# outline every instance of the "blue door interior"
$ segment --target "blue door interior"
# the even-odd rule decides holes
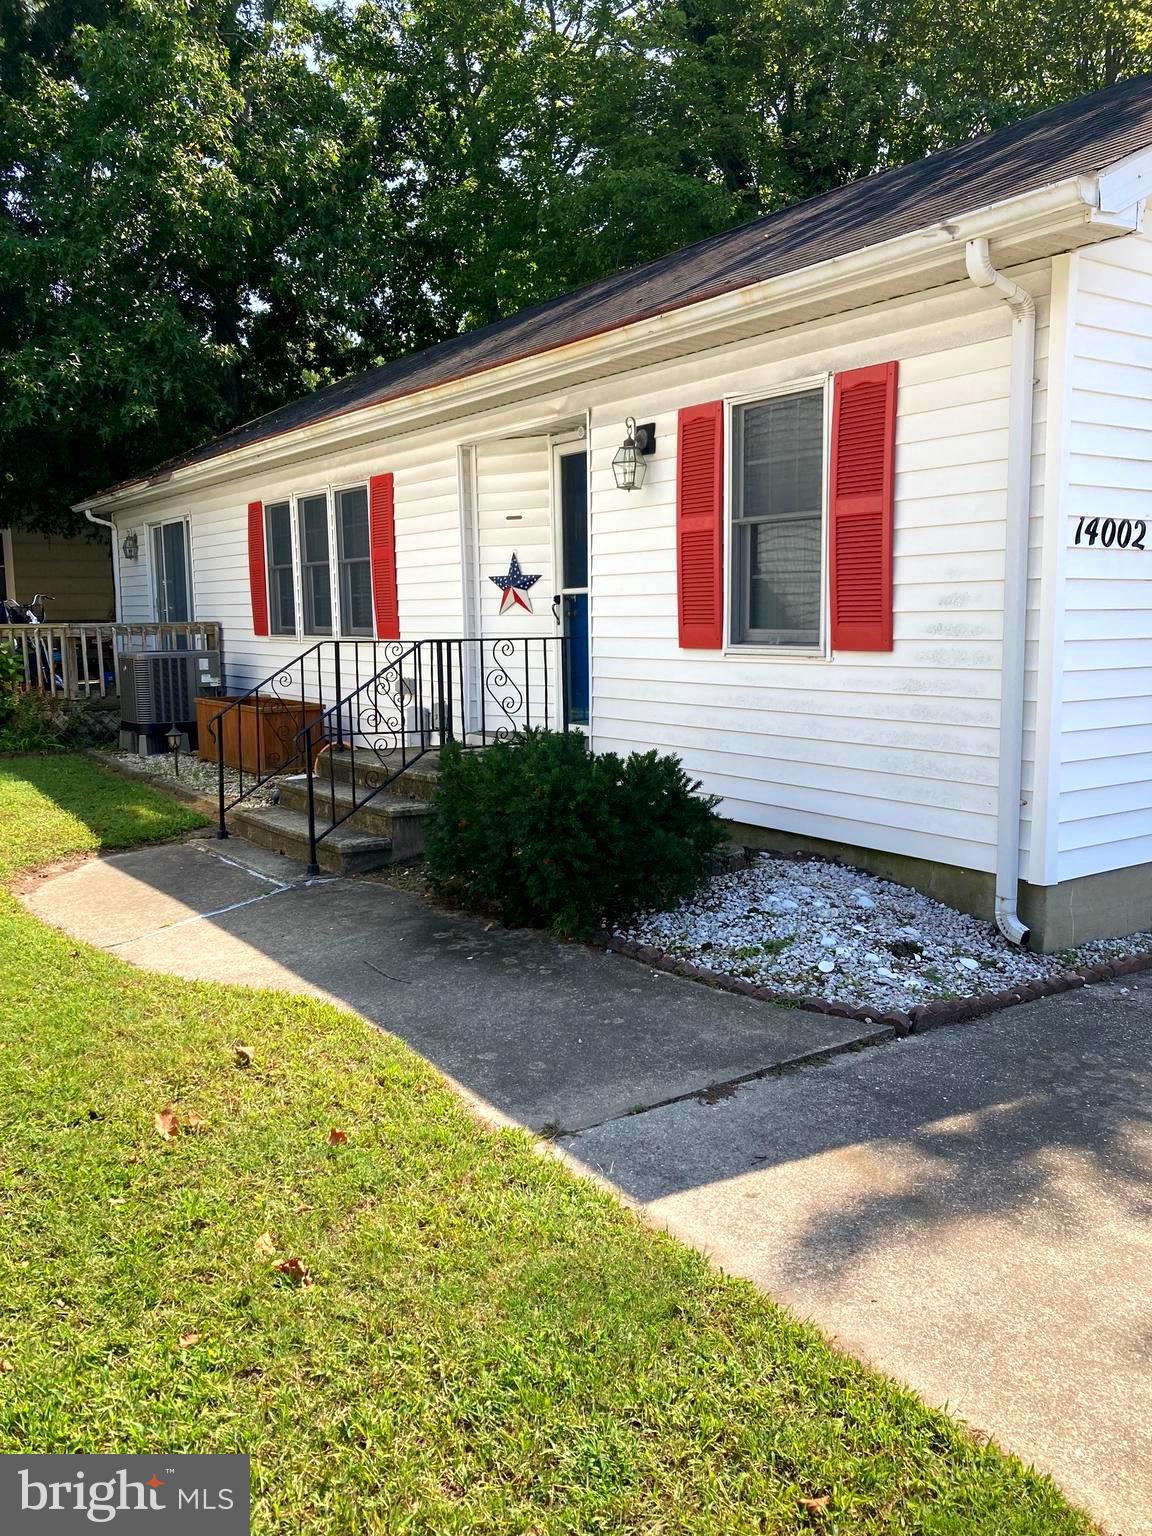
[[[568,720],[570,724],[588,726],[590,714],[590,687],[588,597],[586,593],[565,595],[566,626],[566,653]]]
[[[561,537],[560,606],[565,637],[565,696],[568,724],[588,726],[590,718],[590,658],[588,574],[588,472],[586,451],[580,450],[560,456],[560,507]]]

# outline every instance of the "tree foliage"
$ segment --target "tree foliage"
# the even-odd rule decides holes
[[[1148,0],[974,6],[963,0],[490,0],[484,6],[437,0],[0,0],[0,522],[66,527],[71,502],[320,384],[449,336],[790,202],[983,131],[1151,66]]]

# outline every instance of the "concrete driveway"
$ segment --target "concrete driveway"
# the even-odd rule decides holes
[[[1044,1469],[1111,1530],[1127,1536],[1152,1536],[1152,1072],[1152,978],[1077,991],[1016,1008],[985,1021],[902,1041],[844,1022],[715,992],[621,958],[445,913],[380,881],[306,880],[302,868],[240,842],[195,841],[90,861],[30,884],[23,899],[37,916],[148,969],[319,995],[345,1004],[408,1041],[487,1112],[558,1136],[568,1158],[612,1182],[656,1220],[791,1306],[863,1356]]]

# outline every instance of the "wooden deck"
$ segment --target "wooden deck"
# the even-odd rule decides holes
[[[50,623],[0,626],[0,648],[13,650],[22,662],[24,687],[67,699],[84,700],[118,697],[120,690],[120,662],[123,655],[145,651],[220,649],[221,627],[217,622],[120,624],[105,622]]]

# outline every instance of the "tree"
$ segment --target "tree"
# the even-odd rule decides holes
[[[371,168],[361,121],[316,61],[324,56],[331,20],[306,0],[279,9],[275,21],[239,6],[130,0],[97,23],[77,24],[53,52],[29,48],[4,65],[16,87],[6,95],[0,125],[0,312],[5,340],[0,355],[0,521],[66,527],[70,502],[330,377],[355,357],[360,319],[379,283],[365,262],[366,232],[358,221]]]

